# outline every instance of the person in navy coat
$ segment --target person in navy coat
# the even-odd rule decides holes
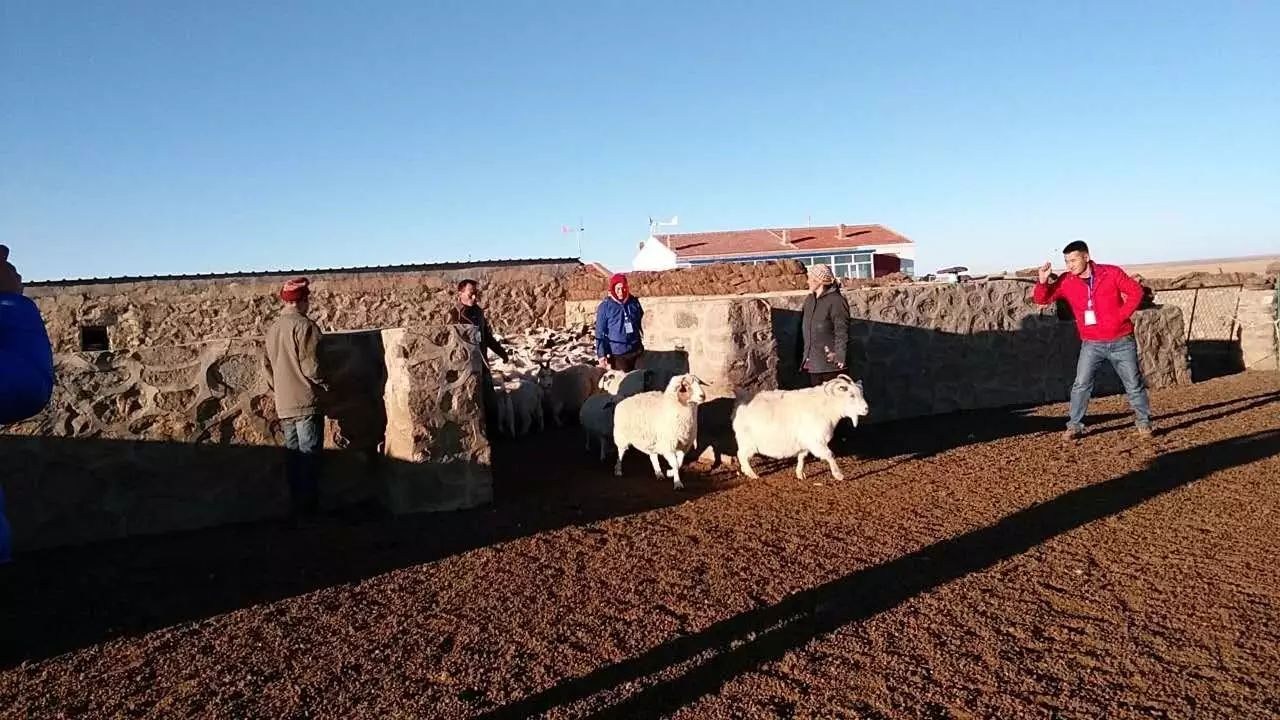
[[[638,299],[631,294],[626,276],[619,273],[610,277],[608,295],[597,308],[595,330],[596,356],[601,367],[624,371],[634,370],[643,352],[643,309]]]

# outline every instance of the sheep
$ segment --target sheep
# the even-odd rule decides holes
[[[616,370],[609,370],[604,372],[599,381],[599,387],[605,392],[623,399],[641,392],[651,391],[657,389],[653,382],[654,375],[652,370],[644,369],[638,369],[627,372]]]
[[[584,401],[599,391],[599,382],[605,371],[598,366],[581,364],[553,372],[548,365],[543,365],[538,375],[538,379],[543,391],[545,415],[554,426],[560,426],[566,413],[578,415]]]
[[[601,462],[606,458],[608,444],[611,440],[613,432],[613,414],[617,403],[626,398],[649,389],[650,372],[641,370],[626,372],[615,370],[603,371],[597,387],[604,394],[591,396],[585,400],[579,414],[579,422],[583,429],[587,451],[592,451],[593,441],[598,442]]]
[[[583,403],[579,415],[579,421],[584,433],[586,450],[590,452],[593,448],[593,442],[599,446],[599,458],[602,463],[606,459],[608,444],[613,433],[614,413],[619,400],[616,396],[609,394],[590,395]]]
[[[756,454],[778,459],[796,456],[796,478],[803,480],[806,455],[811,454],[827,463],[833,478],[842,481],[843,475],[829,447],[834,430],[840,419],[847,417],[857,426],[860,417],[868,414],[869,408],[863,396],[861,381],[856,382],[846,375],[841,375],[817,387],[786,391],[765,391],[751,396],[739,395],[732,415],[732,425],[738,449],[737,459],[741,472],[752,479],[759,477],[750,466],[749,459]]]
[[[664,477],[659,460],[659,454],[666,458],[672,468],[665,474],[673,479],[673,488],[678,490],[683,488],[679,473],[685,454],[693,449],[697,440],[697,406],[706,399],[702,381],[692,374],[673,376],[664,391],[643,392],[620,400],[614,410],[613,439],[618,452],[614,475],[622,476],[622,462],[627,450],[632,447],[648,454],[656,477],[660,479]]]
[[[524,435],[536,426],[539,431],[545,428],[540,385],[528,378],[518,377],[514,379],[505,381],[502,386],[511,408],[511,427],[514,435]]]
[[[515,437],[513,404],[510,395],[505,387],[505,383],[494,383],[493,388],[495,395],[497,415],[496,422],[496,428],[497,432],[507,437]]]

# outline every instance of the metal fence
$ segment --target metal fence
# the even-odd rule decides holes
[[[1156,304],[1178,306],[1182,311],[1192,378],[1197,381],[1241,371],[1244,367],[1240,344],[1238,313],[1243,285],[1158,291],[1155,297]]]

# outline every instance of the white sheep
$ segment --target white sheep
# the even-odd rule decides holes
[[[615,370],[607,370],[599,377],[598,388],[602,394],[591,396],[584,401],[579,413],[579,422],[583,429],[587,451],[591,451],[594,444],[598,444],[601,462],[606,458],[608,446],[613,437],[613,416],[615,407],[621,400],[647,390],[651,375],[648,371],[638,370],[627,372]]]
[[[512,428],[514,435],[524,435],[536,426],[538,430],[544,430],[544,419],[542,403],[542,393],[539,384],[527,378],[519,377],[505,381],[502,386],[511,406]]]
[[[578,415],[584,402],[595,393],[599,392],[599,382],[605,371],[598,366],[582,364],[569,367],[559,371],[553,371],[545,364],[537,377],[543,390],[545,414],[552,424],[557,427],[562,424],[565,414]]]
[[[513,407],[511,397],[505,387],[505,382],[496,382],[493,387],[497,411],[496,426],[497,432],[507,437],[514,437],[515,435]]]
[[[599,458],[602,463],[606,459],[608,446],[613,434],[614,413],[619,399],[612,394],[598,394],[587,398],[583,403],[579,413],[579,422],[583,430],[587,452],[593,451],[593,444],[599,446]]]
[[[671,468],[665,475],[672,478],[674,490],[683,488],[679,473],[685,454],[695,447],[697,439],[697,408],[706,398],[702,381],[690,373],[671,378],[665,391],[644,392],[622,399],[614,409],[613,440],[618,452],[614,476],[621,476],[623,459],[628,449],[633,447],[649,455],[656,477],[664,478],[659,459],[660,455],[666,458]]]
[[[786,391],[764,391],[751,396],[739,395],[733,412],[732,425],[738,449],[738,463],[742,472],[750,478],[759,478],[748,462],[755,453],[777,459],[792,457],[797,459],[795,476],[803,481],[805,460],[808,453],[827,462],[832,475],[837,481],[844,478],[829,446],[835,427],[842,418],[850,418],[856,428],[859,417],[868,414],[869,408],[863,396],[861,381],[856,382],[846,375],[841,375],[817,387]]]

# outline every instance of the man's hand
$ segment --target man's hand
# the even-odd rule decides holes
[[[8,247],[4,245],[0,245],[0,293],[9,293],[22,294],[23,290],[21,276],[13,265],[8,262],[9,251]]]
[[[836,366],[843,371],[844,368],[844,362],[836,357],[835,353],[828,347],[824,346],[825,355],[827,362]]]
[[[1052,271],[1051,262],[1046,262],[1038,269],[1038,282],[1042,284],[1047,284]]]

